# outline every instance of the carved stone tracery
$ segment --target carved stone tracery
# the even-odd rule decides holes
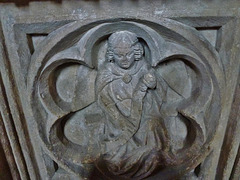
[[[32,56],[28,82],[30,99],[44,149],[63,168],[79,177],[89,177],[94,168],[98,169],[104,178],[141,179],[146,177],[173,178],[188,171],[204,158],[209,152],[208,148],[214,136],[220,114],[220,95],[223,84],[218,80],[222,78],[222,69],[217,52],[196,30],[170,19],[162,19],[157,23],[144,20],[127,20],[122,21],[114,19],[104,22],[97,22],[93,25],[82,28],[77,21],[66,25],[52,33],[38,48]],[[173,126],[176,122],[183,129],[178,135]],[[171,174],[167,173],[171,169]]]

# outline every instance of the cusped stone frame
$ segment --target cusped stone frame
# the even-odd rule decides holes
[[[104,178],[115,179],[137,179],[150,178],[169,179],[178,177],[196,167],[209,153],[221,113],[221,94],[224,90],[223,74],[221,62],[217,52],[208,41],[193,28],[172,20],[163,18],[156,21],[141,19],[113,19],[82,23],[77,21],[68,24],[51,33],[38,47],[32,57],[28,78],[29,99],[37,126],[43,149],[62,168],[82,178],[88,178],[96,167]],[[107,58],[111,35],[115,34],[116,42],[112,53],[116,56],[130,57],[134,49],[136,41],[142,47],[141,58],[136,61],[136,56],[131,68],[122,68],[114,62],[109,62]],[[182,146],[176,148],[172,142],[175,137],[171,127],[173,117],[180,122],[184,136]],[[131,43],[131,38],[136,40]],[[149,82],[155,84],[149,86]]]

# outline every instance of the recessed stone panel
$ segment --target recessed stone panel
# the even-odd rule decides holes
[[[0,48],[1,95],[0,108],[2,116],[1,123],[6,130],[2,136],[10,142],[7,146],[11,151],[7,159],[11,172],[22,179],[118,179],[122,180],[139,179],[235,179],[239,177],[239,147],[238,132],[239,128],[237,108],[238,96],[234,95],[238,90],[237,82],[239,74],[239,21],[236,7],[240,6],[238,2],[225,3],[203,2],[194,3],[186,1],[181,2],[141,1],[112,2],[104,1],[79,2],[63,1],[59,3],[49,2],[31,2],[25,7],[16,7],[8,3],[1,7]]]

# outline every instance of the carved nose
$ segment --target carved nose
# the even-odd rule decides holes
[[[125,56],[123,56],[122,60],[125,61],[127,61],[129,59]]]

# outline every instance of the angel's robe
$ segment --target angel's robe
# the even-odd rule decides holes
[[[96,83],[96,90],[97,102],[105,114],[104,144],[104,154],[101,158],[101,164],[107,164],[107,169],[115,175],[120,175],[128,177],[145,177],[157,168],[159,165],[164,164],[164,153],[168,151],[169,141],[161,112],[161,106],[163,102],[163,92],[162,81],[157,77],[156,89],[149,89],[143,82],[143,76],[148,73],[155,74],[154,70],[143,59],[135,62],[131,69],[122,69],[114,63],[108,63],[101,67],[97,76]]]

